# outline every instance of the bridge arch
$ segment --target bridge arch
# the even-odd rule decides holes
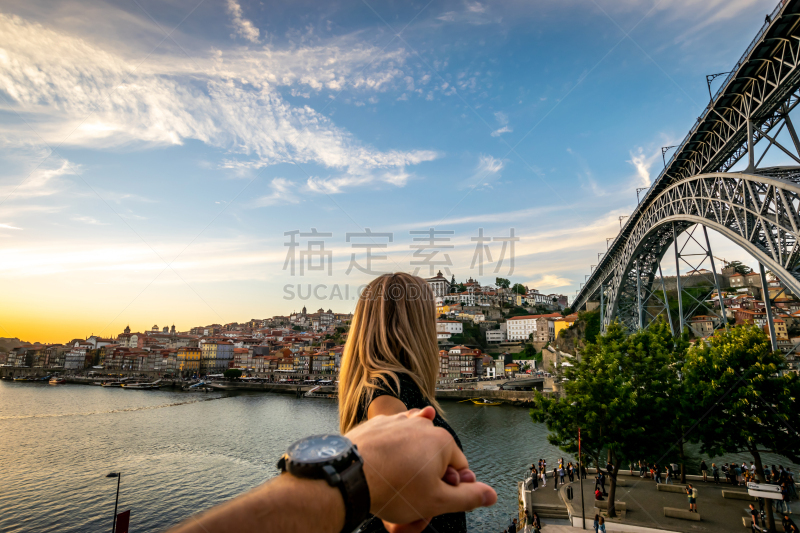
[[[696,224],[713,229],[741,247],[763,265],[776,274],[791,291],[800,295],[800,245],[797,240],[800,233],[800,168],[779,168],[760,171],[773,174],[718,173],[700,174],[679,180],[659,194],[642,213],[613,265],[602,278],[604,326],[616,317],[631,330],[648,324],[642,312],[642,297],[653,292],[660,264],[667,250],[680,234]]]

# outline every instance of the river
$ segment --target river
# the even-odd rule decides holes
[[[65,532],[110,531],[117,480],[104,477],[110,472],[122,471],[119,510],[131,509],[131,532],[160,531],[196,512],[230,498],[278,474],[274,464],[287,445],[305,435],[337,431],[336,402],[324,399],[303,399],[270,393],[187,393],[175,391],[137,391],[81,385],[52,385],[1,381],[0,386],[0,479],[0,532]],[[531,423],[527,409],[509,406],[481,407],[466,403],[445,402],[443,406],[449,421],[461,438],[472,469],[499,492],[498,505],[467,514],[470,531],[502,532],[517,510],[516,483],[522,478],[526,466],[543,456],[551,466],[563,454],[547,443],[545,426]]]

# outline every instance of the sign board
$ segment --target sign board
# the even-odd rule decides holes
[[[780,485],[768,484],[763,484],[748,482],[746,488],[758,491],[772,492],[776,492],[780,493],[781,489]]]
[[[760,498],[779,500],[782,500],[783,498],[780,492],[767,491],[763,491],[748,489],[748,495]]]

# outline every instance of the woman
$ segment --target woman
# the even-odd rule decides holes
[[[597,513],[594,518],[593,526],[595,533],[597,533],[599,529],[599,521],[600,517]]]
[[[570,460],[567,467],[568,475],[570,482],[570,483],[574,482],[574,467],[571,461]]]
[[[704,460],[701,460],[700,468],[703,479],[703,482],[707,482],[707,473],[708,469],[706,464]]]
[[[532,478],[532,491],[536,491],[538,487],[538,477],[539,475],[537,469],[532,464],[531,480]]]
[[[461,449],[460,439],[442,416],[442,411],[435,398],[435,389],[439,366],[434,298],[428,284],[420,278],[403,273],[383,275],[373,280],[361,294],[352,319],[347,342],[344,349],[339,378],[339,415],[340,431],[344,433],[361,422],[379,415],[391,415],[432,405],[437,412],[432,424],[447,430]],[[425,531],[449,533],[466,531],[466,513],[452,513],[433,517]],[[374,518],[361,529],[366,532],[381,532],[394,529],[393,525]],[[463,481],[470,481],[475,475],[466,470],[460,473],[447,472]]]
[[[606,533],[606,527],[604,523],[604,517],[600,516],[599,519],[599,525],[598,532],[601,533]]]
[[[558,486],[559,474],[558,470],[555,466],[553,469],[554,489],[554,490],[558,491]],[[562,480],[562,485],[563,483],[563,478]]]

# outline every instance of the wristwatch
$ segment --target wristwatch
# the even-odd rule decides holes
[[[311,436],[301,439],[290,446],[285,454],[281,456],[277,464],[279,470],[300,478],[325,479],[330,486],[336,487],[341,491],[345,505],[345,524],[341,533],[350,533],[360,526],[368,517],[371,504],[369,490],[363,470],[363,459],[356,447],[347,437],[333,434]]]

